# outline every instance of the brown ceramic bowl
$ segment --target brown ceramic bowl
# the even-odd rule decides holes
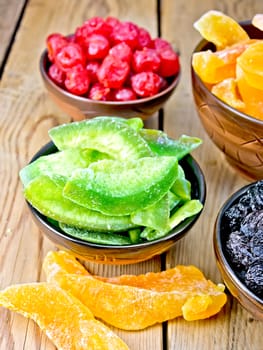
[[[169,249],[180,239],[184,237],[197,220],[201,213],[188,218],[168,233],[165,237],[152,241],[135,244],[119,246],[90,243],[85,241],[68,235],[62,231],[28,203],[29,209],[36,224],[44,235],[52,241],[58,247],[65,250],[70,251],[84,261],[92,261],[97,263],[112,264],[129,264],[147,260],[155,256],[163,253]],[[203,173],[198,164],[190,154],[179,161],[185,172],[186,178],[192,183],[192,199],[199,199],[204,205],[206,196],[206,185]],[[57,151],[56,146],[51,142],[41,148],[32,159],[32,162],[41,156],[53,153]]]
[[[230,236],[230,232],[234,233],[241,230],[238,226],[234,228],[229,224],[229,209],[236,205],[242,197],[244,202],[244,195],[246,195],[250,192],[255,190],[256,186],[261,186],[261,210],[263,210],[263,181],[257,181],[259,182],[254,182],[242,188],[230,196],[220,210],[217,217],[214,229],[214,235],[213,239],[214,243],[214,249],[219,269],[226,285],[230,292],[246,310],[252,314],[256,319],[263,320],[263,298],[261,297],[263,294],[262,290],[263,286],[261,285],[261,294],[250,288],[245,279],[246,270],[248,266],[252,266],[254,262],[243,260],[247,265],[241,265],[237,264],[237,260],[233,261],[233,255],[229,249],[229,245],[228,241]],[[245,252],[244,246],[238,249],[239,254]],[[262,263],[263,256],[260,256],[252,259],[256,259]],[[253,237],[254,233],[249,240],[250,244]],[[232,242],[234,242],[234,237],[238,236],[232,236]],[[240,216],[235,215],[235,220]],[[237,252],[235,255],[235,259],[237,259]],[[244,218],[244,213],[240,215]],[[262,284],[262,276],[261,278],[261,282]]]
[[[118,116],[128,118],[139,117],[146,121],[149,118],[162,107],[172,94],[176,88],[179,82],[180,74],[169,78],[168,87],[159,93],[151,97],[138,99],[137,100],[121,102],[105,101],[97,101],[89,99],[85,97],[77,96],[70,93],[56,85],[49,77],[47,73],[47,70],[50,64],[46,49],[42,54],[40,60],[40,72],[45,86],[51,97],[56,104],[71,117],[73,121],[77,121],[102,115],[109,116]]]
[[[238,170],[242,174],[246,177],[257,180],[263,178],[263,121],[249,116],[231,107],[212,94],[197,75],[192,68],[192,88],[196,109],[204,128],[213,142],[225,155],[228,162]],[[263,39],[263,32],[255,28],[249,22],[245,22],[241,24],[248,33],[251,38]],[[193,52],[203,51],[208,49],[215,50],[214,45],[203,39],[197,46]]]

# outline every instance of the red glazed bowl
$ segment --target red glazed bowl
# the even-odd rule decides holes
[[[168,87],[157,94],[153,96],[130,101],[119,102],[111,101],[98,101],[89,99],[85,97],[73,95],[55,84],[48,76],[47,71],[50,63],[48,59],[47,50],[42,53],[40,60],[40,72],[45,86],[52,100],[65,112],[72,118],[72,122],[104,115],[107,116],[118,116],[128,118],[139,117],[145,121],[149,118],[163,106],[173,93],[177,87],[180,79],[180,74],[169,78]]]

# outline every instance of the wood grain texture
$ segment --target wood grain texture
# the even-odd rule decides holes
[[[17,23],[19,19],[23,9],[26,0],[0,0],[0,34],[1,34],[0,38],[1,42],[0,49],[0,70],[2,71],[1,67],[4,62],[5,58],[9,51],[10,47],[10,41],[11,43],[15,34]]]
[[[203,145],[192,154],[198,161],[205,174],[207,185],[207,198],[205,207],[202,215],[196,224],[185,238],[178,243],[167,255],[166,264],[167,268],[180,263],[197,265],[206,276],[216,282],[222,282],[216,264],[213,248],[213,228],[217,213],[220,208],[229,195],[242,186],[249,182],[240,177],[226,162],[222,154],[211,141],[205,132],[195,111],[191,88],[190,65],[192,51],[201,38],[199,33],[193,28],[193,23],[204,13],[210,9],[217,9],[231,16],[237,20],[251,19],[254,14],[263,12],[263,4],[262,0],[248,1],[201,1],[197,4],[195,0],[186,1],[182,0],[173,1],[162,0],[162,19],[161,32],[162,36],[173,42],[181,54],[182,72],[182,79],[176,92],[165,108],[165,128],[171,136],[177,136],[186,132],[204,139]],[[200,321],[193,324],[184,322],[180,319],[168,323],[168,349],[181,349],[185,350],[196,349],[211,349],[215,350],[228,349],[236,350],[244,348],[254,350],[259,350],[262,345],[260,341],[260,329],[262,329],[262,323],[253,319],[235,300],[229,296],[227,305],[221,313],[207,321]]]
[[[28,4],[14,43],[11,54],[7,62],[1,83],[0,96],[1,101],[0,132],[1,143],[0,149],[2,190],[0,194],[1,222],[0,245],[0,289],[10,284],[35,281],[46,279],[41,270],[43,258],[48,250],[55,249],[52,243],[46,240],[36,228],[31,219],[23,198],[21,185],[18,176],[19,171],[42,145],[48,141],[48,136],[47,132],[52,126],[69,121],[69,116],[63,114],[50,100],[41,81],[38,66],[39,57],[45,45],[45,37],[52,32],[70,33],[85,20],[93,16],[103,16],[112,15],[124,20],[134,20],[140,25],[148,28],[152,35],[157,35],[157,22],[156,1],[147,1],[147,16],[145,16],[145,2],[138,3],[126,1],[74,1],[32,0]],[[53,349],[54,347],[36,325],[20,316],[1,309],[0,314],[0,350],[12,349],[16,350],[27,349]],[[116,331],[127,343],[132,348],[136,349],[139,342],[142,349],[148,349],[159,350],[162,346],[162,326],[158,325],[146,331],[133,333]],[[122,273],[144,273],[148,271],[160,270],[160,259],[156,258],[146,263],[134,266],[114,267],[89,266],[91,270],[102,274],[115,275]]]
[[[50,99],[45,90],[40,77],[38,65],[39,58],[44,46],[46,36],[52,32],[70,33],[85,20],[93,16],[115,16],[123,20],[129,20],[147,28],[154,37],[157,33],[157,1],[153,0],[130,1],[126,0],[29,0],[8,59],[0,85],[0,159],[1,163],[0,178],[2,187],[0,193],[1,224],[0,229],[0,289],[11,284],[46,280],[41,268],[44,257],[49,250],[55,249],[54,245],[43,237],[32,221],[24,201],[18,175],[19,171],[42,145],[48,141],[48,129],[58,124],[67,122],[71,119],[58,109]],[[176,0],[161,0],[161,28],[162,36],[173,43],[181,52],[182,77],[178,88],[164,109],[164,128],[170,136],[177,137],[183,133],[200,137],[204,140],[203,144],[194,154],[205,174],[207,183],[207,200],[203,214],[188,235],[167,253],[166,264],[167,268],[180,264],[193,264],[202,269],[207,277],[219,283],[220,277],[215,261],[212,244],[213,227],[217,212],[227,197],[238,188],[248,182],[236,174],[206,135],[194,109],[190,78],[190,59],[193,48],[201,37],[192,27],[193,22],[209,9],[219,9],[239,19],[247,19],[257,12],[263,12],[263,0],[228,0],[214,1]],[[227,305],[219,315],[209,320],[197,322],[188,322],[178,319],[168,323],[167,336],[167,350],[198,350],[204,349],[259,350],[262,344],[260,336],[261,324],[255,320],[230,297]],[[53,345],[34,323],[14,313],[0,308],[0,350],[55,350]],[[114,329],[129,346],[131,350],[164,350],[162,325],[157,325],[141,332],[127,332]],[[136,274],[161,270],[160,257],[139,264],[124,266],[107,266],[88,263],[89,271],[100,275],[111,276],[127,273]],[[0,0],[0,7],[4,5],[9,18],[7,23],[14,26],[18,13],[13,1]],[[148,124],[156,125],[156,115]],[[0,25],[0,35],[5,32]]]

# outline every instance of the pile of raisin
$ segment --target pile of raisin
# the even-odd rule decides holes
[[[76,29],[73,35],[65,36],[59,33],[50,34],[46,40],[49,61],[48,75],[54,83],[73,94],[95,100],[110,101],[126,101],[153,96],[167,87],[171,78],[176,76],[180,70],[179,56],[168,41],[161,38],[152,38],[148,31],[132,22],[121,21],[114,17],[103,18],[99,17],[93,17]]]
[[[226,227],[224,229],[229,231],[229,235],[226,244],[226,249],[233,266],[237,272],[240,278],[246,286],[260,298],[263,299],[263,180],[262,180],[255,183],[255,185],[248,189],[236,203],[225,212]]]

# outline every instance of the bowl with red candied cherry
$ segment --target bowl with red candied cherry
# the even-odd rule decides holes
[[[157,37],[152,37],[148,30],[130,21],[121,21],[114,17],[92,17],[76,28],[73,34],[65,35],[58,33],[50,33],[46,39],[46,47],[40,58],[40,71],[45,85],[52,99],[74,120],[80,120],[102,115],[116,115],[127,118],[138,117],[146,120],[161,108],[175,90],[179,82],[180,74],[180,62],[179,55],[173,47],[167,40]]]

